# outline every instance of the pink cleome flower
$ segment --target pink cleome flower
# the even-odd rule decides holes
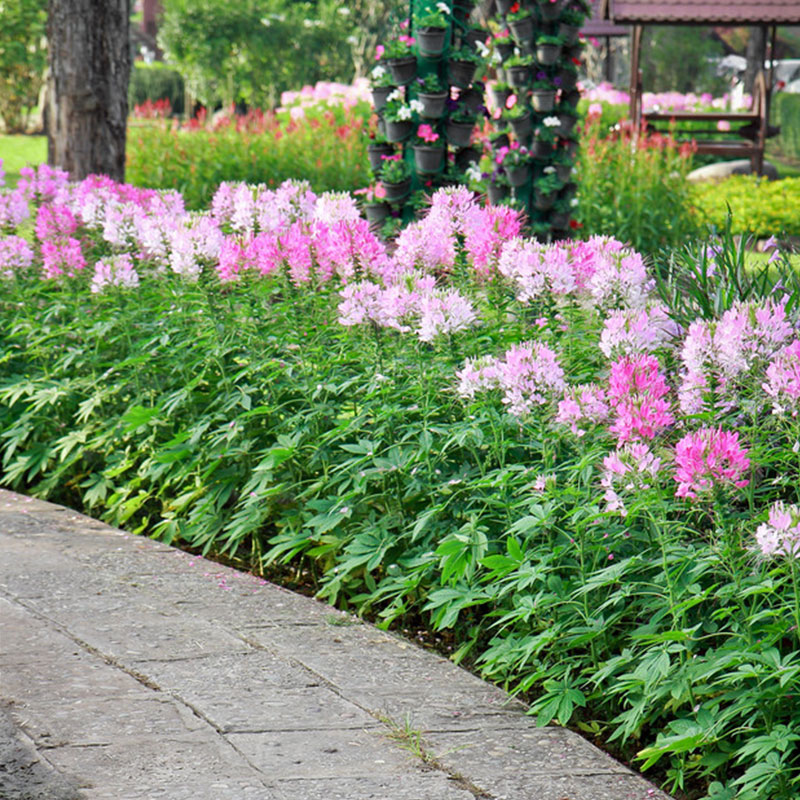
[[[678,484],[675,496],[695,499],[700,494],[707,494],[716,486],[732,485],[738,488],[746,486],[750,482],[743,477],[750,464],[746,449],[738,442],[738,433],[723,431],[721,427],[715,428],[705,427],[696,432],[687,434],[676,444],[675,451],[676,472],[674,478]]]

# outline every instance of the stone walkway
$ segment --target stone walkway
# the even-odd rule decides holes
[[[250,800],[474,800],[668,800],[667,796],[572,732],[556,727],[539,729],[506,694],[430,652],[306,597],[145,538],[132,536],[63,508],[0,490],[0,796],[6,800]]]

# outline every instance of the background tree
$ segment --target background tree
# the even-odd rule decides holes
[[[28,116],[37,105],[40,91],[43,84],[47,58],[46,42],[47,0],[1,0],[0,6],[0,112],[7,133],[24,132]]]
[[[79,180],[92,173],[102,173],[120,181],[124,179],[128,84],[131,65],[129,38],[130,0],[50,0],[48,20],[49,59],[50,69],[46,115],[48,142],[48,162],[67,170],[73,179]]]

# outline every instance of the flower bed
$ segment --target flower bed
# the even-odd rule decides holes
[[[4,484],[79,506],[138,532],[246,559],[257,569],[275,563],[315,564],[322,596],[390,622],[421,614],[437,629],[454,628],[457,659],[468,658],[487,676],[530,697],[538,721],[568,723],[609,740],[644,766],[658,763],[669,788],[708,789],[708,796],[790,800],[800,785],[796,700],[800,686],[796,557],[800,537],[799,292],[739,273],[731,237],[695,248],[680,266],[653,272],[636,252],[609,238],[547,246],[520,237],[516,211],[476,205],[465,189],[437,191],[426,217],[405,229],[391,255],[361,220],[349,195],[313,195],[306,184],[288,183],[274,190],[225,183],[205,213],[185,213],[181,195],[121,186],[97,177],[69,186],[61,175],[43,167],[2,197],[1,282],[0,451]],[[31,224],[29,239],[13,233],[19,224]]]

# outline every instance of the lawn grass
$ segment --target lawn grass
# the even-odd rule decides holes
[[[2,135],[0,139],[0,155],[6,175],[6,183],[11,187],[15,186],[19,178],[19,169],[27,165],[36,165],[45,161],[47,157],[47,141],[45,136],[12,135]]]

